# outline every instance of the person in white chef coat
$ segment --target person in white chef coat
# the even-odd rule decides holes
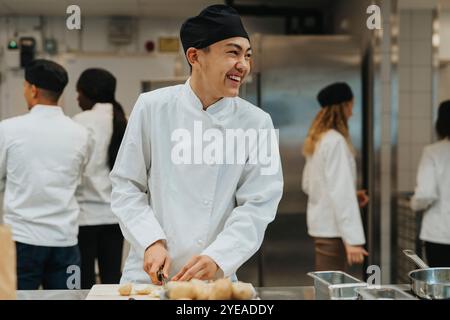
[[[424,148],[417,175],[417,183],[414,195],[411,200],[411,209],[418,211],[424,211],[420,235],[420,239],[424,241],[426,258],[428,263],[431,267],[450,267],[450,140],[450,99],[440,104],[435,129],[440,140]]]
[[[80,263],[80,255],[77,242],[79,207],[75,196],[75,192],[83,171],[89,160],[92,146],[88,130],[64,115],[63,109],[58,105],[58,101],[68,81],[66,69],[54,62],[40,59],[30,63],[25,69],[24,94],[29,110],[27,114],[5,120],[0,123],[0,175],[1,187],[4,191],[4,223],[11,226],[17,252],[17,267],[18,289],[33,290],[37,289],[42,285],[44,289],[68,289],[77,284],[70,280]]]
[[[109,71],[97,68],[93,68],[83,71],[78,80],[76,86],[78,94],[78,104],[83,111],[72,118],[80,124],[90,130],[95,142],[91,159],[87,166],[80,186],[77,191],[77,199],[80,205],[80,209],[78,243],[81,255],[81,289],[90,289],[96,282],[95,261],[98,262],[100,280],[102,284],[113,284],[119,282],[121,275],[123,237],[116,217],[112,212],[110,203],[112,186],[109,175],[115,161],[127,124],[127,120],[123,108],[115,99],[116,79]]]
[[[321,107],[310,128],[304,144],[303,153],[306,158],[306,164],[303,172],[302,185],[304,192],[308,195],[307,210],[307,225],[309,235],[313,237],[315,245],[315,270],[319,271],[332,270],[346,270],[349,265],[362,263],[367,253],[363,246],[366,242],[359,208],[365,206],[369,199],[364,190],[356,191],[356,166],[354,156],[354,151],[349,135],[348,120],[351,116],[354,102],[352,90],[346,83],[338,82],[327,86],[318,93],[318,100]]]
[[[273,131],[272,120],[268,114],[250,103],[238,97],[240,86],[250,71],[251,51],[249,38],[236,11],[225,4],[206,7],[200,14],[185,21],[181,28],[180,35],[186,57],[192,69],[191,77],[182,85],[173,86],[141,94],[134,107],[111,176],[113,186],[111,203],[125,237],[131,244],[131,249],[124,268],[121,282],[148,283],[158,283],[157,274],[160,268],[166,277],[173,280],[208,279],[223,277],[234,277],[236,270],[258,250],[263,240],[266,227],[275,217],[278,204],[282,195],[283,182],[277,141],[271,139],[272,147],[268,151],[272,166],[259,161],[249,161],[249,152],[237,153],[237,157],[244,156],[244,162],[205,161],[207,150],[202,143],[210,147],[228,132]],[[232,156],[235,149],[231,148],[226,140],[224,154]],[[251,151],[259,147],[259,142],[250,146]],[[246,139],[242,134],[238,134],[241,140]]]

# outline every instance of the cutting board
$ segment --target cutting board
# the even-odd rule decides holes
[[[116,284],[99,284],[93,286],[87,295],[86,300],[130,300],[130,298],[137,300],[161,300],[157,298],[150,295],[141,295],[133,294],[129,296],[121,296],[118,291],[120,285]]]

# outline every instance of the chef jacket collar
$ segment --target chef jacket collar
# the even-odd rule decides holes
[[[224,97],[219,100],[213,104],[208,107],[205,111],[209,114],[213,115],[218,116],[223,112],[220,111],[229,112],[231,107],[232,98]],[[189,105],[193,106],[195,109],[203,111],[203,105],[198,97],[192,89],[190,85],[190,77],[184,85],[186,94],[189,101]]]
[[[112,108],[112,104],[110,103],[96,103],[92,108],[92,110],[109,110],[109,108]]]
[[[36,104],[30,111],[30,113],[37,114],[51,114],[62,115],[64,114],[62,109],[60,106],[48,105]]]

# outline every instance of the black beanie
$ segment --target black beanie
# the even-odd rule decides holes
[[[353,99],[353,95],[352,91],[350,87],[347,83],[341,82],[337,82],[327,86],[320,91],[317,96],[317,99],[322,107],[325,107],[339,104],[345,102],[351,101]]]
[[[244,27],[237,11],[231,7],[226,5],[211,5],[206,8],[197,16],[187,19],[183,24],[180,31],[180,37],[183,47],[185,53],[191,47],[199,49],[205,48],[214,43],[233,37],[243,37],[249,39],[249,37]]]

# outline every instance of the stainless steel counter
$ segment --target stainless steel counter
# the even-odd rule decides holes
[[[257,288],[258,296],[263,300],[311,300],[315,299],[315,294],[314,287],[310,286],[303,286],[299,287],[267,287]],[[83,300],[87,297],[89,290],[17,290],[17,300]]]
[[[263,300],[315,300],[315,290],[313,286],[296,286],[292,287],[264,287],[256,288],[259,297]],[[17,290],[17,300],[83,300],[87,297],[89,290]],[[395,285],[402,290],[409,290],[409,285]]]
[[[296,286],[294,287],[266,287],[256,288],[258,297],[259,297],[263,300],[315,300],[315,290],[313,286]]]
[[[89,290],[17,290],[17,300],[83,300],[88,296]]]

